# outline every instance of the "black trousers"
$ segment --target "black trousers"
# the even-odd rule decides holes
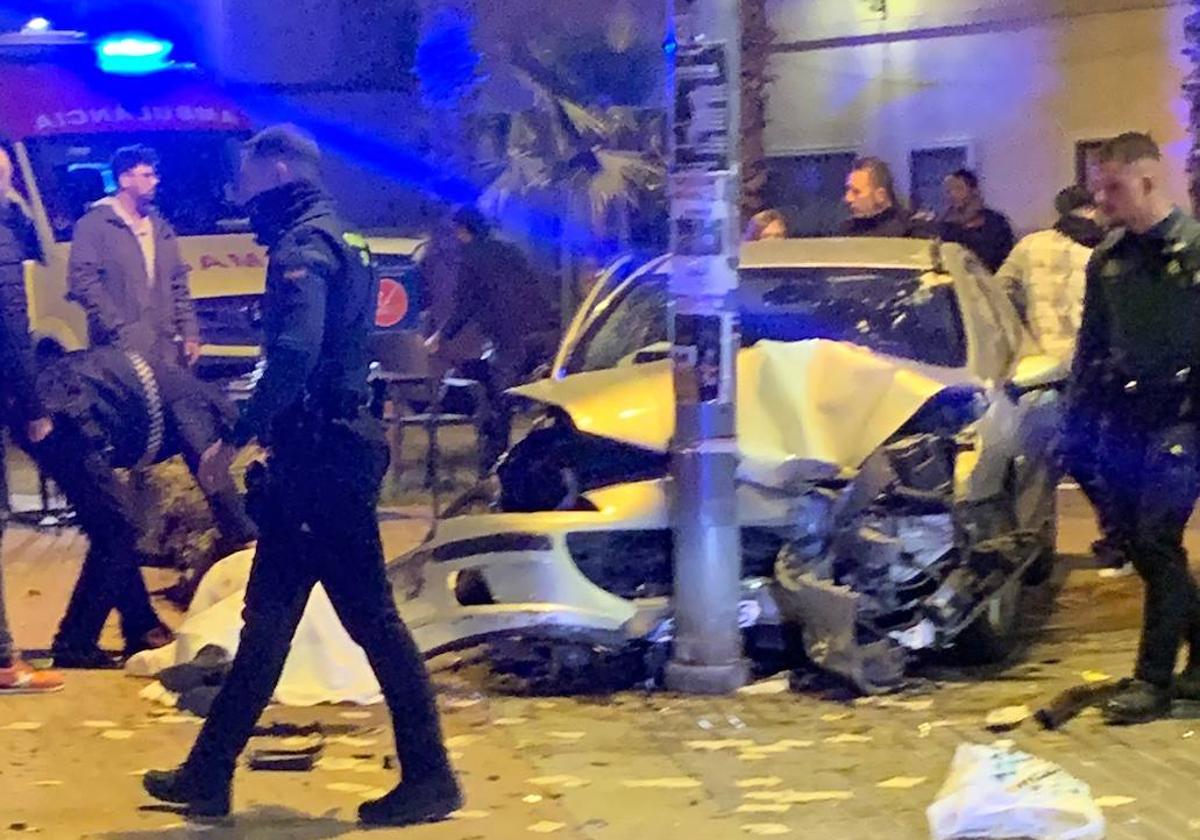
[[[1106,492],[1102,474],[1103,460],[1099,445],[1099,430],[1104,422],[1105,415],[1100,406],[1094,403],[1072,405],[1063,425],[1061,446],[1063,470],[1079,484],[1085,497],[1094,509],[1102,536],[1107,542],[1116,542],[1115,531],[1117,512],[1112,509],[1114,503]]]
[[[1143,624],[1135,677],[1166,687],[1171,682],[1181,642],[1189,642],[1192,662],[1200,666],[1200,600],[1183,545],[1184,530],[1200,493],[1200,427],[1194,422],[1154,422],[1155,406],[1133,404],[1104,417],[1099,428],[1098,465],[1105,505],[1112,518],[1113,536],[1125,550],[1145,584]]]
[[[113,466],[106,452],[78,426],[66,419],[56,419],[55,431],[40,444],[27,444],[30,452],[45,472],[55,481],[74,507],[77,519],[89,542],[82,570],[54,640],[55,647],[88,648],[96,645],[108,616],[114,608],[119,613],[123,635],[128,643],[135,641],[160,624],[140,571],[141,559],[137,546],[139,516],[127,487],[117,479]]]
[[[478,473],[481,477],[486,476],[510,446],[512,423],[512,408],[504,391],[520,383],[522,364],[519,354],[496,352],[489,360],[483,373],[485,396],[484,404],[479,408],[480,419],[479,426],[480,431]]]
[[[363,648],[380,685],[394,724],[396,746],[405,781],[452,773],[443,743],[435,701],[423,658],[397,611],[387,579],[375,510],[380,484],[388,463],[388,451],[379,423],[365,412],[351,421],[323,422],[302,418],[272,439],[272,456],[266,468],[253,478],[248,507],[260,526],[260,536],[246,594],[243,630],[234,662],[185,765],[205,779],[228,777],[278,683],[293,637],[314,585],[321,582],[350,637]]]

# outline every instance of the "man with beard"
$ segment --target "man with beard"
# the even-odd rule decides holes
[[[69,297],[81,304],[87,314],[89,339],[93,346],[111,345],[149,357],[194,365],[200,354],[198,324],[189,289],[189,270],[182,258],[174,229],[153,205],[160,179],[157,153],[144,145],[119,149],[110,164],[119,187],[115,195],[97,202],[75,225],[68,266]]]
[[[943,241],[961,244],[975,254],[991,272],[995,272],[1008,256],[1015,243],[1010,221],[1001,213],[985,205],[978,176],[970,170],[960,169],[945,179],[945,192],[950,205],[938,224],[938,235]]]

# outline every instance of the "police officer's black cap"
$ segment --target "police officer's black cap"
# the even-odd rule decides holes
[[[111,169],[114,175],[118,177],[139,166],[145,165],[157,169],[160,159],[158,153],[151,147],[139,144],[120,148],[115,153],[111,162]]]
[[[1060,191],[1056,197],[1054,204],[1056,212],[1061,216],[1065,216],[1083,208],[1094,208],[1096,204],[1093,194],[1085,187],[1081,185],[1072,185]]]

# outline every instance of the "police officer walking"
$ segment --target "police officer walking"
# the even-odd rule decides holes
[[[1100,171],[1097,195],[1102,213],[1116,229],[1095,251],[1088,265],[1082,322],[1071,383],[1071,410],[1099,418],[1094,425],[1101,491],[1108,496],[1115,537],[1146,584],[1143,628],[1133,681],[1102,710],[1110,724],[1132,724],[1159,718],[1169,711],[1172,694],[1200,699],[1200,604],[1183,545],[1183,533],[1200,491],[1200,224],[1172,205],[1165,194],[1160,150],[1150,136],[1130,132],[1107,142],[1099,153]],[[1191,648],[1188,666],[1177,679],[1174,673],[1180,643],[1186,640]]]
[[[186,761],[176,770],[148,772],[144,788],[155,798],[186,805],[193,815],[222,816],[229,812],[234,764],[276,687],[295,631],[314,585],[320,581],[352,639],[363,648],[382,688],[392,719],[403,782],[389,793],[360,807],[359,817],[366,824],[404,825],[441,819],[461,806],[461,793],[443,744],[434,696],[420,652],[398,614],[386,577],[375,508],[389,453],[381,428],[367,407],[368,337],[374,321],[378,287],[363,239],[344,228],[319,183],[319,149],[291,126],[269,128],[248,142],[242,154],[241,187],[257,237],[270,251],[264,310],[266,369],[230,438],[205,453],[203,469],[221,470],[237,447],[256,437],[270,448],[268,463],[249,478],[251,510],[260,524],[260,537],[245,597],[245,624],[232,668]]]

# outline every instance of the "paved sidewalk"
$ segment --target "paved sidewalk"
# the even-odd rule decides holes
[[[1136,578],[1106,581],[1067,558],[1058,585],[1031,599],[1029,647],[1008,667],[991,673],[936,672],[921,693],[845,704],[788,692],[714,699],[626,693],[614,697],[549,699],[490,696],[482,692],[480,666],[445,658],[435,663],[446,732],[469,799],[456,820],[412,829],[372,831],[369,836],[469,840],[547,836],[572,840],[647,837],[698,840],[763,836],[912,840],[929,837],[925,816],[959,743],[1010,738],[1022,749],[1059,763],[1106,799],[1111,840],[1200,838],[1200,721],[1170,720],[1138,728],[1112,729],[1086,714],[1058,733],[1043,733],[1031,722],[1001,737],[982,726],[987,713],[1002,706],[1037,703],[1098,673],[1124,675],[1132,660],[1141,594]],[[111,673],[71,673],[67,690],[50,698],[13,697],[0,700],[0,838],[37,830],[39,838],[137,840],[366,837],[352,822],[356,804],[394,782],[382,761],[392,751],[382,708],[271,709],[267,719],[353,727],[349,739],[328,743],[324,765],[309,773],[238,772],[234,821],[199,833],[170,811],[148,809],[136,775],[145,768],[171,766],[184,756],[198,721],[167,713],[136,697],[142,682]],[[30,534],[17,532],[4,546],[5,567],[20,584],[9,588],[21,643],[30,645],[62,588],[58,579],[77,563],[80,543],[64,536],[42,544],[44,563],[32,566]],[[1065,504],[1063,550],[1078,553],[1090,538],[1085,510]],[[390,551],[420,537],[420,519],[393,522]]]

